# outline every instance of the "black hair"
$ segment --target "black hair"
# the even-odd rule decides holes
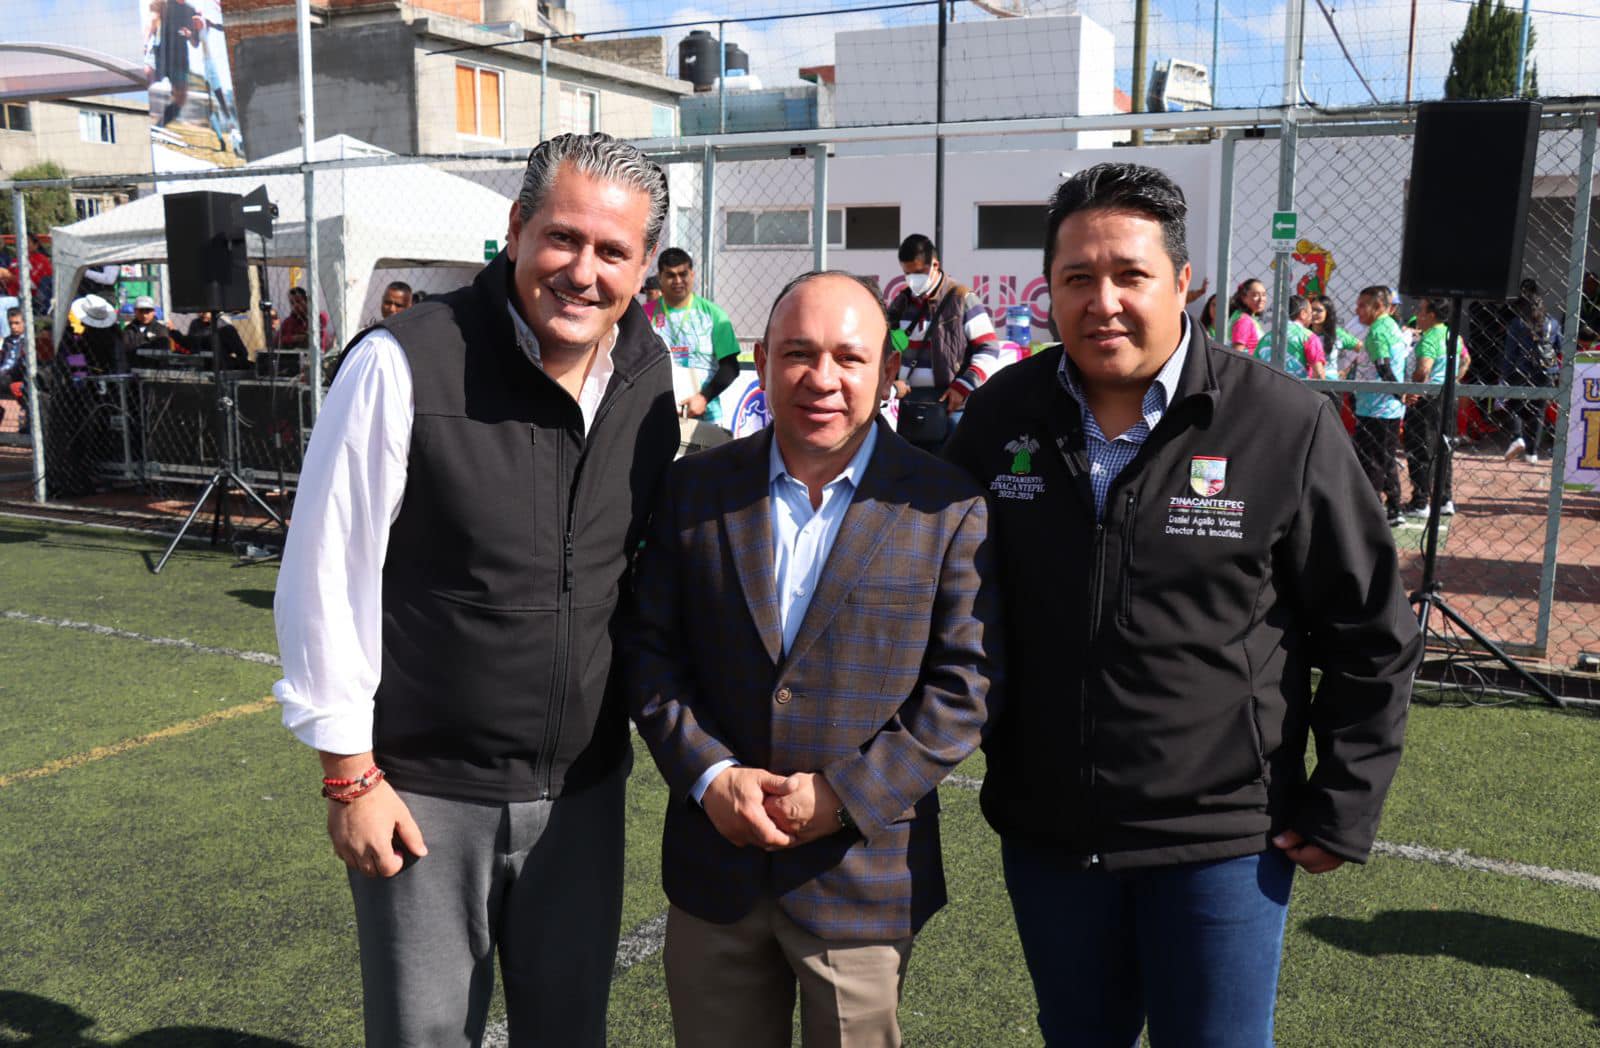
[[[1449,298],[1441,297],[1436,298],[1431,296],[1421,299],[1426,303],[1429,310],[1435,317],[1437,322],[1449,324],[1453,314],[1453,307]]]
[[[1176,274],[1189,260],[1186,238],[1187,205],[1181,188],[1162,171],[1143,165],[1123,162],[1098,164],[1072,175],[1059,185],[1049,202],[1044,243],[1044,274],[1049,279],[1059,227],[1067,217],[1081,211],[1100,209],[1127,210],[1137,212],[1158,222],[1162,230],[1164,246]]]
[[[885,353],[889,352],[891,344],[888,335],[894,326],[890,321],[879,289],[866,278],[844,270],[812,270],[797,276],[784,285],[773,301],[763,331],[762,340],[764,344],[769,340],[771,321],[782,301],[801,285],[823,277],[841,277],[856,283],[868,292],[876,305],[886,327],[884,346]]]
[[[1289,297],[1287,312],[1290,319],[1296,318],[1300,313],[1309,304],[1307,297],[1296,294]]]
[[[679,247],[670,247],[662,251],[658,259],[657,269],[658,273],[667,268],[673,268],[687,264],[692,270],[694,262],[688,252]]]
[[[297,285],[290,288],[288,294],[291,296],[307,297],[307,293],[304,287]]]
[[[1338,312],[1332,298],[1326,295],[1320,295],[1315,297],[1314,301],[1322,305],[1325,312],[1325,320],[1319,328],[1313,324],[1313,330],[1321,334],[1332,336],[1336,335],[1338,330]]]
[[[13,317],[21,317],[22,313],[20,307],[8,307],[6,315],[8,320]]]
[[[642,287],[642,291],[661,291],[659,278],[655,273],[645,278]]]
[[[410,297],[414,294],[412,287],[408,283],[396,280],[389,283],[384,291],[400,291]]]
[[[1386,285],[1368,285],[1359,292],[1358,297],[1370,297],[1382,308],[1387,309],[1392,303],[1391,289]]]
[[[922,234],[911,234],[903,240],[898,250],[898,259],[901,263],[918,262],[929,265],[938,259],[938,248],[931,239]]]
[[[1265,291],[1265,284],[1257,278],[1247,278],[1239,284],[1228,302],[1228,312],[1230,316],[1235,312],[1250,312],[1243,303],[1243,297],[1246,290],[1253,284],[1260,284]]]
[[[1209,332],[1215,331],[1217,295],[1212,294],[1206,300],[1199,315],[1200,325]]]

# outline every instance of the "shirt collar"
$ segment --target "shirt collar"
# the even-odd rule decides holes
[[[870,425],[866,438],[842,471],[827,486],[844,481],[853,488],[858,486],[875,448],[878,434],[878,426],[876,420]],[[792,476],[786,466],[779,448],[775,432],[769,448],[769,484],[784,476]]]
[[[1162,409],[1171,404],[1175,396],[1191,341],[1192,326],[1186,313],[1181,315],[1182,330],[1177,347],[1155,377],[1150,390],[1159,390]],[[1058,369],[1058,378],[1064,388],[1082,405],[1086,404],[1087,399],[1079,381],[1077,368],[1063,347],[1061,363]]]

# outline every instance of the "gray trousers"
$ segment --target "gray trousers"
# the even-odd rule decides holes
[[[486,804],[401,792],[429,850],[426,858],[410,859],[394,878],[369,878],[350,870],[360,947],[366,1044],[372,1048],[437,1048],[479,1045],[484,1035],[498,953],[505,995],[510,1046],[604,1046],[609,985],[620,931],[623,867],[625,765],[600,784],[555,800]]]

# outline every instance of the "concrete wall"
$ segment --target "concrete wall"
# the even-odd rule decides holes
[[[997,117],[1110,114],[1113,110],[1114,39],[1110,31],[1082,15],[1055,16],[953,23],[947,29],[945,117],[950,121],[982,120]],[[923,25],[838,33],[835,38],[836,85],[832,102],[836,126],[931,122],[936,116],[937,26]],[[1059,134],[1047,140],[1031,135],[950,141],[946,151],[989,151],[1042,148],[1099,148],[1112,145],[1110,133]],[[930,142],[912,142],[892,147],[872,146],[869,151],[932,152]],[[850,147],[841,153],[865,152],[864,147]]]
[[[659,75],[671,73],[668,67],[667,41],[663,36],[649,37],[601,38],[593,40],[563,40],[552,45],[560,50],[616,63],[623,66]]]
[[[29,104],[32,129],[25,132],[0,130],[0,172],[8,175],[38,162],[55,161],[71,175],[117,174],[150,171],[149,115],[143,107],[98,100],[39,102]],[[117,142],[111,144],[85,141],[80,133],[79,110],[114,113]]]
[[[413,112],[417,99],[416,66],[412,58],[417,38],[409,25],[398,23],[315,30],[312,35],[316,137],[320,138],[342,133],[398,153],[414,153],[418,146]],[[299,145],[301,137],[298,125],[298,52],[294,33],[250,37],[238,41],[235,80],[243,134],[252,157],[268,155]],[[450,90],[453,127],[453,81]]]

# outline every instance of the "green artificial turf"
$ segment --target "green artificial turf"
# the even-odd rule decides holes
[[[231,554],[196,543],[183,543],[159,576],[149,572],[168,542],[165,537],[6,518],[0,524],[0,609],[59,619],[82,621],[156,637],[188,639],[198,644],[273,653],[277,650],[271,610],[277,575],[277,562],[236,566]],[[200,522],[190,534],[209,534]]]
[[[285,732],[271,708],[0,789],[0,1044],[166,1048],[346,1048],[361,1042],[359,970],[345,873],[327,844],[314,755]],[[1289,917],[1279,1008],[1280,1045],[1600,1045],[1600,892],[1379,856],[1369,866],[1298,878]],[[1417,705],[1381,838],[1600,875],[1600,818],[1591,799],[1600,771],[1600,720],[1533,707],[1486,709]],[[14,620],[0,620],[6,670],[0,684],[0,776],[265,697],[277,672],[273,667]],[[228,555],[188,549],[158,578],[145,570],[160,541],[100,531],[0,520],[0,608],[234,648],[271,651],[271,566],[234,568]],[[930,920],[914,948],[901,1015],[909,1046],[1038,1046],[1033,999],[1001,879],[997,840],[982,820],[971,786],[945,785],[941,815],[950,905]],[[638,740],[627,804],[624,935],[646,926],[666,908],[659,884],[659,836],[668,793]],[[611,1044],[624,1046],[670,1045],[670,1019],[659,951],[625,970],[612,986]],[[958,770],[968,781],[981,778],[985,761],[977,754]]]

